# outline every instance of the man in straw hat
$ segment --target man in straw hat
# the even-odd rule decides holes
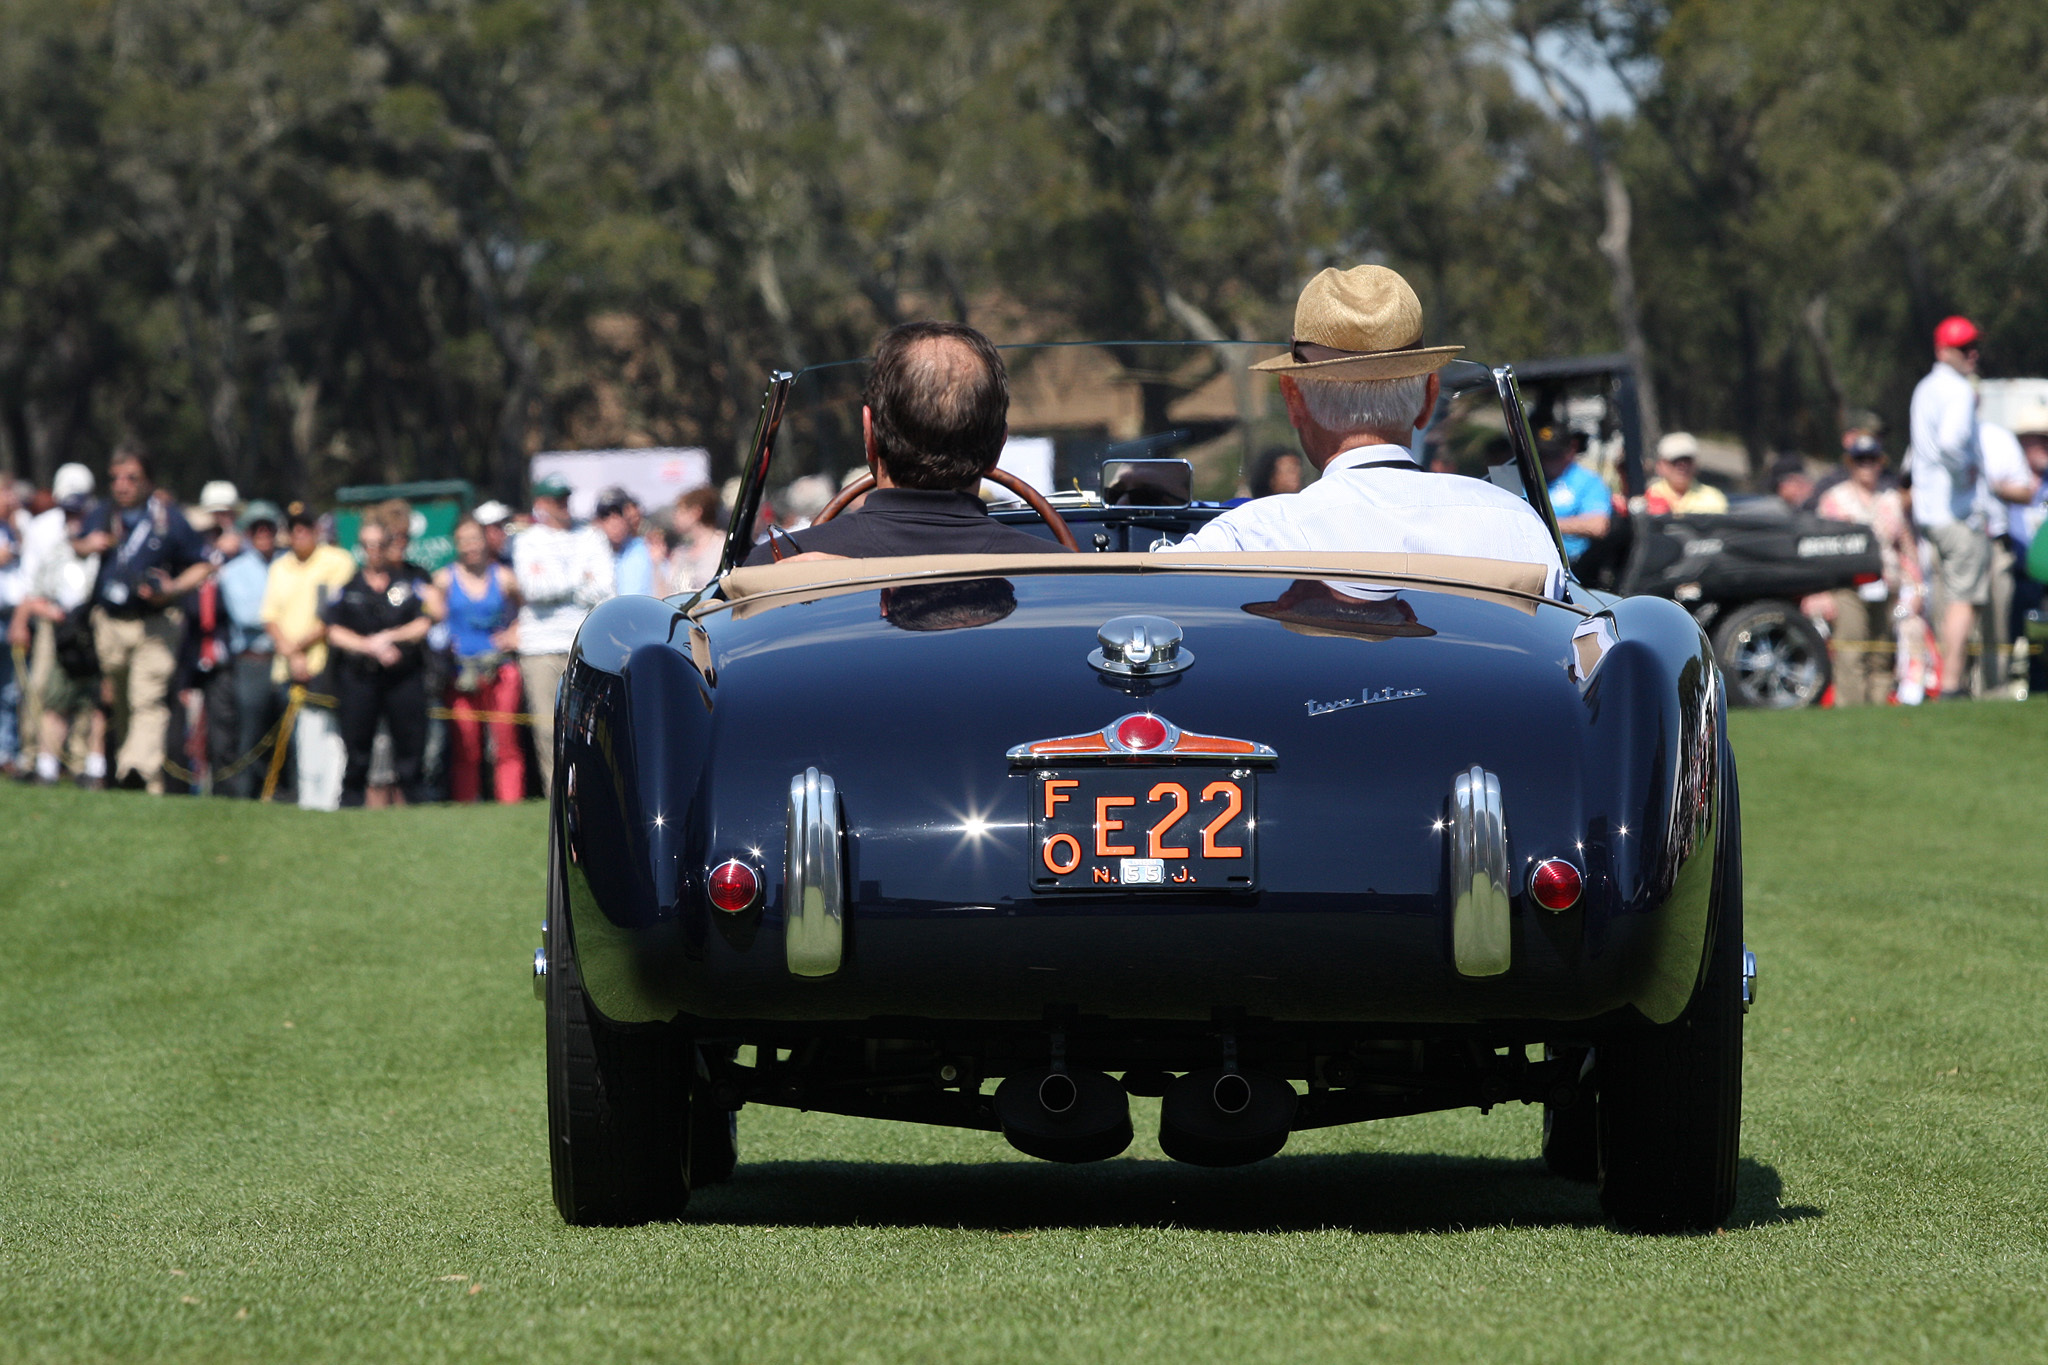
[[[1254,499],[1216,518],[1173,549],[1232,551],[1373,551],[1459,555],[1540,564],[1550,570],[1549,591],[1561,591],[1563,567],[1546,525],[1522,499],[1481,479],[1422,471],[1406,443],[1429,420],[1439,392],[1438,370],[1464,348],[1457,346],[1422,347],[1423,313],[1417,296],[1397,271],[1369,264],[1344,271],[1325,269],[1309,282],[1298,299],[1290,353],[1252,367],[1276,375],[1305,456],[1322,476],[1304,491]]]

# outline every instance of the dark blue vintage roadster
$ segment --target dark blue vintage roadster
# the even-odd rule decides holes
[[[1544,1159],[1560,1177],[1597,1182],[1605,1211],[1624,1229],[1712,1229],[1734,1202],[1744,1017],[1755,974],[1743,942],[1740,811],[1721,674],[1695,620],[1668,599],[1546,592],[1542,566],[1411,554],[1148,554],[1215,515],[1244,461],[1285,429],[1243,367],[1265,347],[1141,344],[1012,350],[1012,450],[1063,492],[997,511],[1082,552],[797,562],[731,570],[696,598],[607,602],[584,625],[559,700],[544,945],[534,964],[545,1007],[555,1202],[572,1224],[667,1218],[734,1167],[737,1110],[760,1104],[986,1130],[1036,1158],[1085,1162],[1119,1154],[1133,1138],[1130,1096],[1160,1097],[1160,1147],[1179,1161],[1232,1166],[1276,1154],[1295,1130],[1469,1106],[1542,1105]],[[859,364],[775,375],[754,436],[725,563],[737,563],[769,477],[857,466]],[[1556,529],[1511,372],[1487,374],[1514,458],[1490,471]]]

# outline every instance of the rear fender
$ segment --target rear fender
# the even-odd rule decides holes
[[[1682,1014],[1702,976],[1709,946],[1724,782],[1725,692],[1707,640],[1685,610],[1664,599],[1631,598],[1612,609],[1616,638],[1584,689],[1593,720],[1587,731],[1587,773],[1607,772],[1615,816],[1588,829],[1587,857],[1613,877],[1615,917],[1641,916],[1649,932],[1622,935],[1639,959],[1629,965],[1630,1002],[1653,1022],[1668,1022]]]
[[[641,1022],[671,1018],[677,1007],[658,983],[675,979],[677,958],[691,953],[682,908],[699,898],[702,852],[693,846],[694,815],[710,749],[713,686],[688,654],[689,619],[652,597],[625,597],[603,604],[584,622],[572,653],[556,715],[557,765],[549,812],[565,855],[568,920],[584,985],[599,1012],[617,1022]]]

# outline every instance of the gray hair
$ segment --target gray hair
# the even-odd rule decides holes
[[[1322,380],[1296,376],[1308,413],[1318,426],[1336,435],[1368,432],[1394,436],[1411,428],[1422,410],[1428,376],[1422,375],[1394,379],[1349,381]]]

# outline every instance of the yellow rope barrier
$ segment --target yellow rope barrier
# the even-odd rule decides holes
[[[292,684],[285,713],[253,748],[224,766],[210,777],[215,784],[231,780],[269,750],[270,762],[260,799],[267,802],[272,800],[279,781],[300,710],[308,705],[332,710],[337,704],[337,698],[328,694],[313,693],[302,684]],[[534,717],[528,713],[476,710],[459,712],[447,706],[428,707],[428,718],[449,721],[467,719],[486,724],[533,725]],[[167,757],[163,766],[168,775],[181,782],[196,783],[201,777]]]

